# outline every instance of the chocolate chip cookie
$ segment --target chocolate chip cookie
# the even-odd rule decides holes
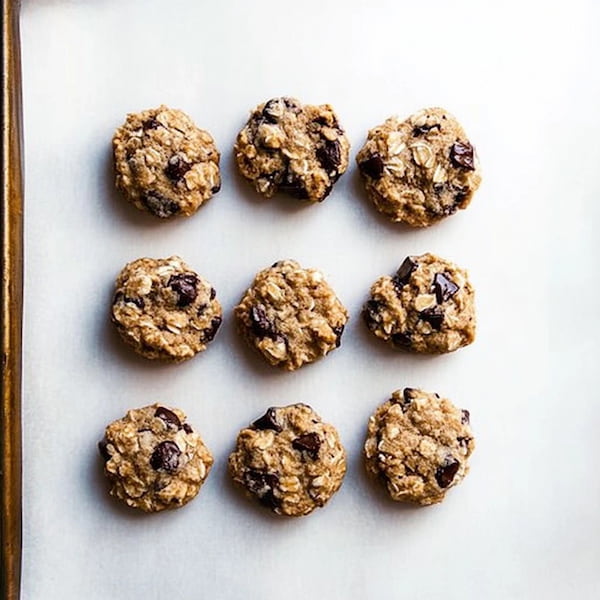
[[[304,404],[297,404],[284,407],[271,407],[247,428],[241,430],[237,438],[236,448],[229,457],[229,470],[233,480],[244,488],[248,496],[255,499],[278,515],[293,516],[307,515],[315,509],[324,505],[341,486],[346,470],[346,454],[335,428],[321,420],[311,407]]]
[[[219,153],[211,135],[194,124],[190,117],[181,111],[161,106],[159,108],[128,115],[125,122],[114,134],[113,146],[117,186],[129,201],[139,209],[150,213],[159,218],[167,218],[176,215],[188,216],[196,212],[199,207],[220,189]]]
[[[381,125],[369,131],[366,143],[357,155],[357,161],[368,196],[378,210],[392,221],[405,223],[414,227],[426,227],[468,206],[481,181],[479,162],[474,148],[457,120],[442,108],[423,109],[402,122],[396,117],[389,118]]]
[[[251,347],[255,348],[272,365],[293,371],[324,356],[339,346],[348,315],[347,311],[320,272],[314,269],[304,269],[294,260],[282,260],[259,272],[235,310],[239,331]]]
[[[216,291],[210,284],[196,273],[177,255],[164,259],[141,258],[126,265],[118,276],[112,306],[112,319],[122,339],[139,354],[147,358],[178,362],[188,359],[205,349],[215,336],[222,322],[222,309],[216,297]]]
[[[314,203],[323,201],[329,194],[334,184],[348,167],[349,142],[331,106],[327,104],[318,106],[304,105],[294,98],[283,97],[270,99],[253,110],[246,125],[239,134],[235,146],[235,156],[241,174],[253,184],[257,192],[268,199],[278,192],[282,192],[299,199]]]
[[[156,512],[183,506],[196,496],[208,475],[214,458],[199,436],[186,421],[185,414],[180,410],[157,404],[141,408],[129,410],[124,418],[115,421],[107,426],[104,439],[99,443],[99,451],[105,462],[104,471],[110,483],[110,494],[132,507],[148,512]]]
[[[363,307],[363,318],[368,328],[375,336],[388,342],[395,348],[418,353],[445,353],[453,351],[474,341],[476,324],[473,288],[465,270],[446,260],[429,253],[418,256],[409,256],[402,263],[395,275],[381,277],[372,285],[370,298]]]
[[[394,392],[391,398],[378,408],[369,420],[367,437],[364,449],[367,470],[382,483],[393,500],[428,505],[441,502],[448,490],[458,484],[468,472],[468,459],[476,446],[469,422],[469,411],[456,408],[449,400],[418,389],[406,388]]]

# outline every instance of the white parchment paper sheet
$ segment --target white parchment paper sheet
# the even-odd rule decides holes
[[[598,395],[599,324],[599,101],[600,5],[592,0],[479,2],[475,0],[416,2],[73,0],[25,0],[22,17],[26,146],[26,279],[24,381],[24,600],[311,598],[597,599],[600,552],[600,399]],[[262,203],[235,172],[230,149],[249,109],[269,97],[283,94],[334,105],[352,141],[352,161],[368,130],[394,113],[406,116],[424,106],[443,105],[460,119],[479,152],[485,180],[469,209],[428,230],[413,231],[386,223],[365,200],[354,163],[323,205],[303,207],[278,199]],[[407,385],[440,392],[471,411],[478,444],[469,477],[439,506],[415,510],[390,503],[364,477],[360,454],[368,415],[394,389]],[[302,520],[273,519],[244,499],[227,482],[226,460],[238,430],[272,405],[307,401],[338,428],[351,457],[345,485],[327,507]],[[113,190],[110,139],[125,114],[162,103],[181,108],[214,134],[222,154],[223,190],[192,218],[159,223],[129,207]],[[198,499],[180,511],[148,516],[126,510],[108,498],[95,446],[105,425],[131,408],[156,401],[184,408],[215,455],[216,465]],[[116,339],[107,316],[114,278],[125,262],[141,256],[167,256],[177,252],[215,285],[228,318],[208,352],[180,366],[160,366],[137,358]],[[236,337],[230,313],[256,271],[285,256],[322,269],[353,315],[340,349],[319,363],[292,374],[273,371],[248,352]],[[371,283],[379,274],[394,272],[406,254],[434,251],[468,268],[478,292],[479,334],[475,344],[448,356],[423,358],[395,354],[368,336],[358,314]]]

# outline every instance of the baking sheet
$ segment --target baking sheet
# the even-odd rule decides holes
[[[299,598],[537,598],[597,598],[600,552],[599,403],[596,370],[600,325],[597,315],[599,153],[598,3],[591,1],[427,2],[248,2],[24,0],[22,20],[26,172],[26,265],[24,353],[24,599]],[[352,161],[369,128],[395,113],[405,116],[424,106],[441,105],[457,115],[477,147],[483,168],[484,182],[469,209],[428,230],[414,231],[386,223],[368,206],[353,165],[323,205],[303,207],[285,200],[260,201],[234,171],[231,148],[250,107],[281,93],[309,103],[333,103],[352,143]],[[441,505],[418,510],[390,503],[363,475],[360,451],[369,414],[392,390],[407,385],[442,393],[470,411],[478,443],[467,479]],[[342,489],[325,508],[297,521],[273,518],[244,499],[227,481],[226,460],[238,430],[270,405],[306,401],[338,428],[349,453],[349,470]],[[109,140],[126,113],[164,103],[184,110],[213,134],[222,153],[223,190],[192,218],[159,223],[127,206],[113,189]],[[131,408],[156,401],[182,407],[214,453],[216,465],[197,499],[180,511],[140,516],[109,499],[95,447],[105,425]],[[210,350],[183,365],[163,366],[136,357],[117,340],[107,317],[114,278],[126,262],[141,256],[179,254],[216,286],[227,319]],[[341,348],[322,361],[291,375],[270,369],[245,348],[235,334],[230,312],[257,270],[287,256],[323,270],[352,314]],[[449,356],[423,358],[395,354],[367,334],[358,314],[373,279],[396,268],[405,254],[435,251],[468,268],[477,290],[479,329],[476,343]]]

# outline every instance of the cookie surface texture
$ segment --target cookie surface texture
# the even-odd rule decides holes
[[[476,325],[474,291],[466,271],[449,261],[429,253],[418,256],[410,256],[405,259],[394,276],[382,276],[372,285],[370,298],[363,307],[363,318],[369,330],[377,337],[389,343],[395,348],[411,352],[437,354],[450,352],[474,342]]]
[[[293,371],[326,355],[340,345],[343,331],[348,318],[348,313],[320,271],[313,269],[304,269],[294,260],[283,260],[259,272],[235,310],[239,332],[249,345],[254,348],[272,365]]]
[[[139,209],[160,218],[167,218],[177,215],[188,216],[196,212],[199,207],[220,189],[219,153],[212,137],[208,132],[198,128],[188,115],[179,110],[162,107],[128,115],[125,122],[114,134],[113,147],[117,186],[129,201]]]
[[[481,181],[479,162],[474,148],[460,125],[452,115],[440,108],[423,109],[402,122],[396,117],[390,117],[381,125],[370,130],[366,142],[356,158],[368,196],[379,212],[394,222],[402,222],[414,227],[426,227],[468,206]]]
[[[199,436],[186,421],[185,414],[180,410],[157,404],[141,408],[129,410],[124,418],[115,421],[107,426],[104,439],[99,443],[99,451],[104,460],[104,471],[110,483],[110,494],[132,507],[148,512],[156,512],[183,506],[196,496],[208,475],[214,458]]]
[[[307,405],[297,404],[284,407],[272,407],[249,427],[240,431],[235,448],[229,458],[229,472],[234,481],[245,489],[246,494],[278,515],[293,516],[303,516],[324,505],[341,486],[346,470],[346,454],[335,428],[325,422]]]
[[[216,298],[216,293],[212,285],[196,273],[179,257],[174,256],[164,259],[141,258],[126,265],[117,278],[111,312],[112,320],[123,340],[139,354],[147,358],[176,362],[185,360],[204,350],[214,338],[222,322],[222,309]]]
[[[234,151],[238,167],[242,175],[252,183],[258,193],[269,199],[277,192],[283,192],[295,198],[313,203],[323,201],[329,194],[334,184],[348,166],[349,142],[331,106],[326,104],[317,106],[301,104],[298,100],[286,97],[272,99],[253,110],[247,123],[238,135]]]
[[[382,483],[393,500],[428,505],[441,502],[447,491],[458,484],[468,472],[468,459],[476,446],[469,422],[470,416],[468,411],[456,408],[449,400],[418,389],[406,388],[394,392],[391,398],[378,408],[370,418],[364,450],[367,471]]]

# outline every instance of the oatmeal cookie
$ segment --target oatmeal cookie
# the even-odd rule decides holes
[[[176,215],[188,216],[196,212],[199,207],[220,189],[219,153],[212,137],[208,132],[198,128],[186,114],[179,110],[171,109],[163,105],[156,109],[146,110],[136,114],[129,114],[125,122],[114,134],[113,146],[117,186],[129,201],[139,209],[150,213],[159,218],[166,218]]]
[[[371,286],[371,296],[363,308],[363,318],[370,331],[379,338],[389,343],[395,348],[414,352],[435,354],[451,352],[474,341],[476,324],[473,288],[465,270],[446,260],[429,253],[418,256],[410,256],[406,258],[394,276],[382,276]]]
[[[370,130],[366,142],[356,158],[368,196],[378,210],[392,221],[405,223],[414,227],[426,227],[468,206],[481,181],[479,162],[475,151],[462,128],[455,118],[441,108],[423,109],[402,122],[396,117],[389,118],[381,125]]]
[[[336,181],[347,169],[350,144],[330,105],[302,105],[298,100],[286,97],[272,99],[253,110],[246,125],[239,134],[235,146],[235,156],[241,174],[253,184],[257,192],[268,199],[278,192],[284,192],[298,199],[314,202],[321,202],[327,197]]]
[[[299,516],[310,514],[316,507],[322,507],[340,487],[346,471],[346,454],[335,428],[325,422],[306,404],[296,404],[284,407],[272,407],[249,427],[240,431],[235,449],[229,457],[229,471],[234,481],[245,489],[248,496],[254,498],[278,515]]]
[[[110,494],[132,507],[148,512],[156,512],[183,506],[196,496],[208,475],[214,458],[199,436],[186,421],[185,414],[180,410],[157,404],[141,408],[129,410],[124,418],[115,421],[106,427],[104,439],[98,444],[100,453],[104,460],[104,471],[110,483]]]
[[[178,362],[188,359],[205,349],[215,336],[222,322],[222,309],[216,297],[216,291],[210,284],[196,273],[177,255],[164,259],[141,258],[126,265],[118,276],[112,306],[112,319],[122,339],[138,353],[147,358]]]
[[[438,395],[411,388],[394,391],[391,398],[378,408],[370,418],[364,451],[367,471],[380,480],[393,500],[428,505],[441,502],[448,490],[458,484],[468,472],[468,459],[476,446],[471,429],[469,411],[456,408],[450,401]]]
[[[294,260],[282,260],[259,272],[235,310],[239,331],[251,347],[255,348],[270,364],[292,371],[321,358],[340,345],[343,331],[348,318],[348,313],[320,272],[314,269],[304,269]]]

